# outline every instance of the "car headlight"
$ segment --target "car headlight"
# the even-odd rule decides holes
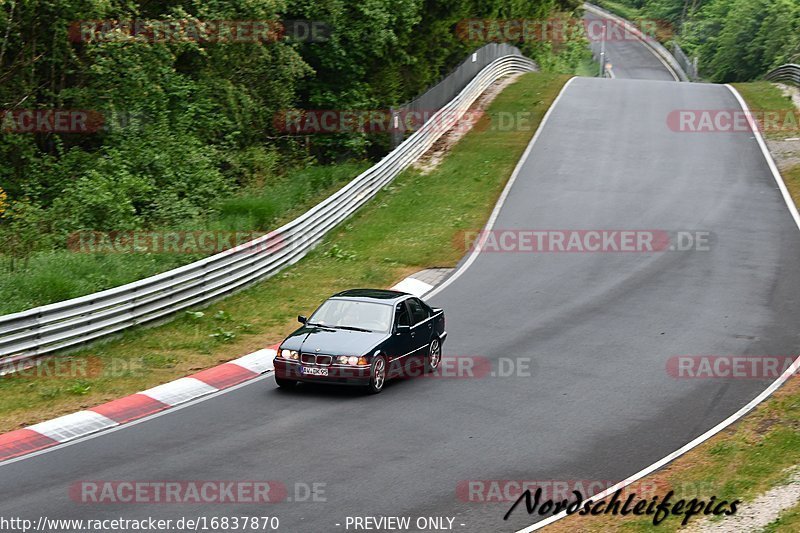
[[[336,359],[337,364],[345,365],[358,366],[364,366],[368,365],[367,361],[365,357],[351,356],[338,356]]]
[[[299,354],[298,352],[293,350],[292,350],[285,349],[281,350],[281,356],[286,359],[293,360],[298,360],[299,358]]]

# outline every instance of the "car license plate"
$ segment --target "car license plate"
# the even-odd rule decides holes
[[[322,376],[328,376],[328,368],[308,367],[301,367],[301,374],[309,375]]]

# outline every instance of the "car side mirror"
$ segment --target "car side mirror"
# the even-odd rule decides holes
[[[298,322],[302,324],[306,324],[308,319],[307,318],[306,316],[300,315],[297,318]]]
[[[399,325],[399,323],[396,327],[396,334],[398,334],[398,335],[402,333],[410,330],[410,326],[408,325]]]

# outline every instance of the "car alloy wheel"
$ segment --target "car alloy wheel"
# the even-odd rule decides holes
[[[384,357],[380,356],[374,359],[372,367],[369,388],[371,393],[377,393],[381,392],[386,380],[386,362]]]
[[[430,345],[428,358],[426,364],[426,368],[428,372],[432,372],[436,370],[441,362],[441,347],[440,343],[438,339],[433,339]]]

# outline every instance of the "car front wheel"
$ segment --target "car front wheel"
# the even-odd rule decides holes
[[[367,386],[368,393],[375,394],[380,393],[383,389],[386,380],[387,370],[386,359],[382,356],[378,356],[373,361],[371,368],[369,384]]]
[[[438,338],[434,338],[431,342],[429,349],[429,353],[425,363],[425,368],[426,372],[434,372],[438,367],[441,361],[441,344]]]

